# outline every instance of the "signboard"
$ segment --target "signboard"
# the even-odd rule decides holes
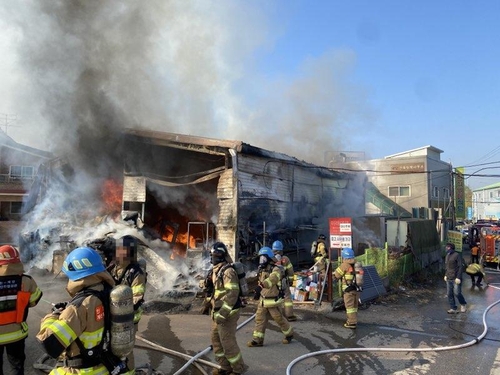
[[[447,242],[452,243],[455,245],[455,249],[456,251],[461,253],[463,249],[462,247],[463,243],[463,236],[461,232],[459,231],[453,231],[449,230],[447,236]]]
[[[391,172],[402,173],[422,172],[426,169],[424,163],[405,163],[403,164],[396,164],[390,165],[390,168]]]
[[[330,240],[331,248],[337,248],[352,247],[352,218],[329,218]]]
[[[456,218],[460,220],[461,219],[465,219],[465,191],[464,176],[463,176],[465,169],[464,167],[455,168],[455,205],[456,203],[455,210]]]

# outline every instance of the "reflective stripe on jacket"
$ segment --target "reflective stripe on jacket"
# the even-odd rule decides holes
[[[21,340],[28,336],[28,326],[26,322],[29,307],[33,307],[37,305],[43,294],[31,276],[21,274],[9,275],[4,274],[0,276],[0,283],[2,292],[0,296],[0,345],[3,345]]]

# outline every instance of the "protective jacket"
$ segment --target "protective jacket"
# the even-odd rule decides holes
[[[0,345],[4,345],[24,339],[28,336],[28,326],[26,322],[28,314],[28,309],[37,305],[43,294],[32,277],[25,274],[22,263],[11,263],[0,266]]]
[[[94,294],[88,294],[78,306],[69,303],[61,313],[51,312],[42,319],[40,331],[36,336],[47,353],[52,357],[58,359],[57,366],[50,374],[66,375],[67,374],[103,375],[110,374],[102,362],[100,346],[105,330],[105,309],[101,300]],[[89,290],[102,291],[105,283],[112,287],[114,282],[109,272],[101,272],[76,281],[69,281],[67,287],[68,292],[72,298],[79,292]],[[82,352],[86,351],[88,355]]]
[[[466,273],[470,275],[483,274],[481,275],[486,276],[486,274],[482,265],[475,263],[471,263],[473,264],[468,265],[466,269]]]
[[[142,306],[146,289],[146,276],[140,265],[136,262],[126,261],[120,264],[116,263],[112,264],[108,269],[114,280],[116,285],[126,285],[132,287],[134,310],[134,324],[139,322],[143,312]]]
[[[325,241],[323,240],[318,240],[317,243],[317,250],[315,258],[314,257],[315,264],[318,268],[318,271],[322,274],[326,272],[326,269],[329,261],[328,258]]]
[[[294,272],[293,265],[290,260],[287,256],[283,255],[282,257],[281,255],[281,265],[283,266],[285,274],[287,278],[289,285],[293,285],[292,284],[294,280]]]
[[[262,285],[262,289],[260,293],[261,297],[260,303],[262,303],[264,307],[272,307],[281,305],[283,302],[283,298],[284,296],[282,288],[282,280],[285,276],[285,273],[283,267],[276,265],[268,265],[259,271],[258,278],[259,284]]]
[[[343,261],[337,268],[334,272],[334,277],[341,280],[341,285],[343,293],[347,289],[351,289],[355,281],[354,263],[356,262],[356,259],[344,259]]]
[[[214,293],[211,301],[212,307],[212,316],[214,320],[222,320],[234,315],[238,312],[241,306],[241,302],[239,297],[240,293],[239,280],[236,271],[225,261],[214,266],[212,274],[212,280],[214,287]]]

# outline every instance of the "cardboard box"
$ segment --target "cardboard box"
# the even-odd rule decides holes
[[[309,292],[303,290],[299,290],[298,292],[297,301],[301,302],[306,301],[308,300]]]

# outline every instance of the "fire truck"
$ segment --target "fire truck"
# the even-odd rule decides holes
[[[500,254],[500,226],[486,226],[481,228],[479,232],[479,238],[481,253],[482,253],[483,263],[498,263]]]

